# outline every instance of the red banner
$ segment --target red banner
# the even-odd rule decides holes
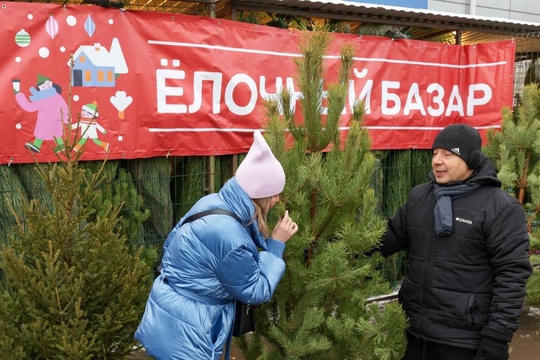
[[[55,153],[63,148],[62,137],[81,136],[74,152],[85,146],[84,160],[126,159],[173,155],[216,155],[246,152],[252,142],[252,131],[265,127],[263,102],[285,88],[293,89],[295,101],[301,96],[297,86],[295,61],[299,56],[299,44],[303,34],[299,32],[218,19],[157,12],[130,11],[92,6],[62,6],[43,4],[7,2],[2,4],[0,37],[3,48],[0,57],[2,107],[0,111],[0,164],[57,160]],[[335,81],[341,45],[348,43],[356,47],[354,71],[351,75],[349,95],[342,117],[342,132],[346,133],[353,103],[365,99],[367,112],[364,123],[371,133],[373,149],[429,148],[437,131],[450,123],[466,122],[480,129],[499,128],[502,118],[501,109],[512,104],[515,43],[511,40],[471,46],[458,46],[427,42],[341,34],[335,34],[326,58],[328,70],[327,82]],[[297,108],[298,101],[289,104]],[[74,68],[70,77],[70,63]]]

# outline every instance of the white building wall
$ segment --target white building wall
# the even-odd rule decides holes
[[[474,15],[477,16],[501,18],[519,21],[532,22],[540,23],[540,0],[428,0],[428,10],[437,11],[441,11],[460,14],[471,14],[470,9],[470,3],[476,4]]]

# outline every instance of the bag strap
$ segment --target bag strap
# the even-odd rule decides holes
[[[238,216],[232,212],[227,210],[221,209],[216,209],[212,210],[209,210],[194,214],[188,217],[183,221],[181,226],[187,223],[191,222],[207,215],[214,214],[220,214],[227,215],[232,217],[245,227],[247,227],[246,226]],[[160,273],[161,273],[161,260],[159,264],[155,269],[155,273],[156,275]]]
[[[245,227],[245,226],[241,219],[237,215],[230,211],[222,209],[216,209],[212,210],[209,210],[194,214],[188,217],[183,221],[181,226],[185,224],[189,223],[202,217],[212,214],[221,214],[231,216]],[[225,360],[230,358],[231,345],[232,337],[232,330],[228,336],[225,351]]]
[[[245,228],[245,226],[242,221],[237,215],[230,211],[222,209],[216,209],[212,210],[209,210],[200,212],[192,215],[185,219],[182,223],[182,225],[193,221],[205,216],[212,214],[220,214],[227,215],[232,217],[242,224]]]

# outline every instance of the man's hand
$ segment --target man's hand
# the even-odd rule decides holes
[[[508,343],[486,336],[481,339],[480,345],[474,360],[509,360],[509,347]]]

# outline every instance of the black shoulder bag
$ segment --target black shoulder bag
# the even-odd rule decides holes
[[[238,337],[246,333],[255,331],[254,307],[238,300],[235,300],[236,309],[232,335]],[[235,214],[227,210],[218,209],[201,212],[190,216],[183,221],[182,225],[183,225],[210,214],[220,214],[227,215],[232,217],[245,226],[240,218]]]

